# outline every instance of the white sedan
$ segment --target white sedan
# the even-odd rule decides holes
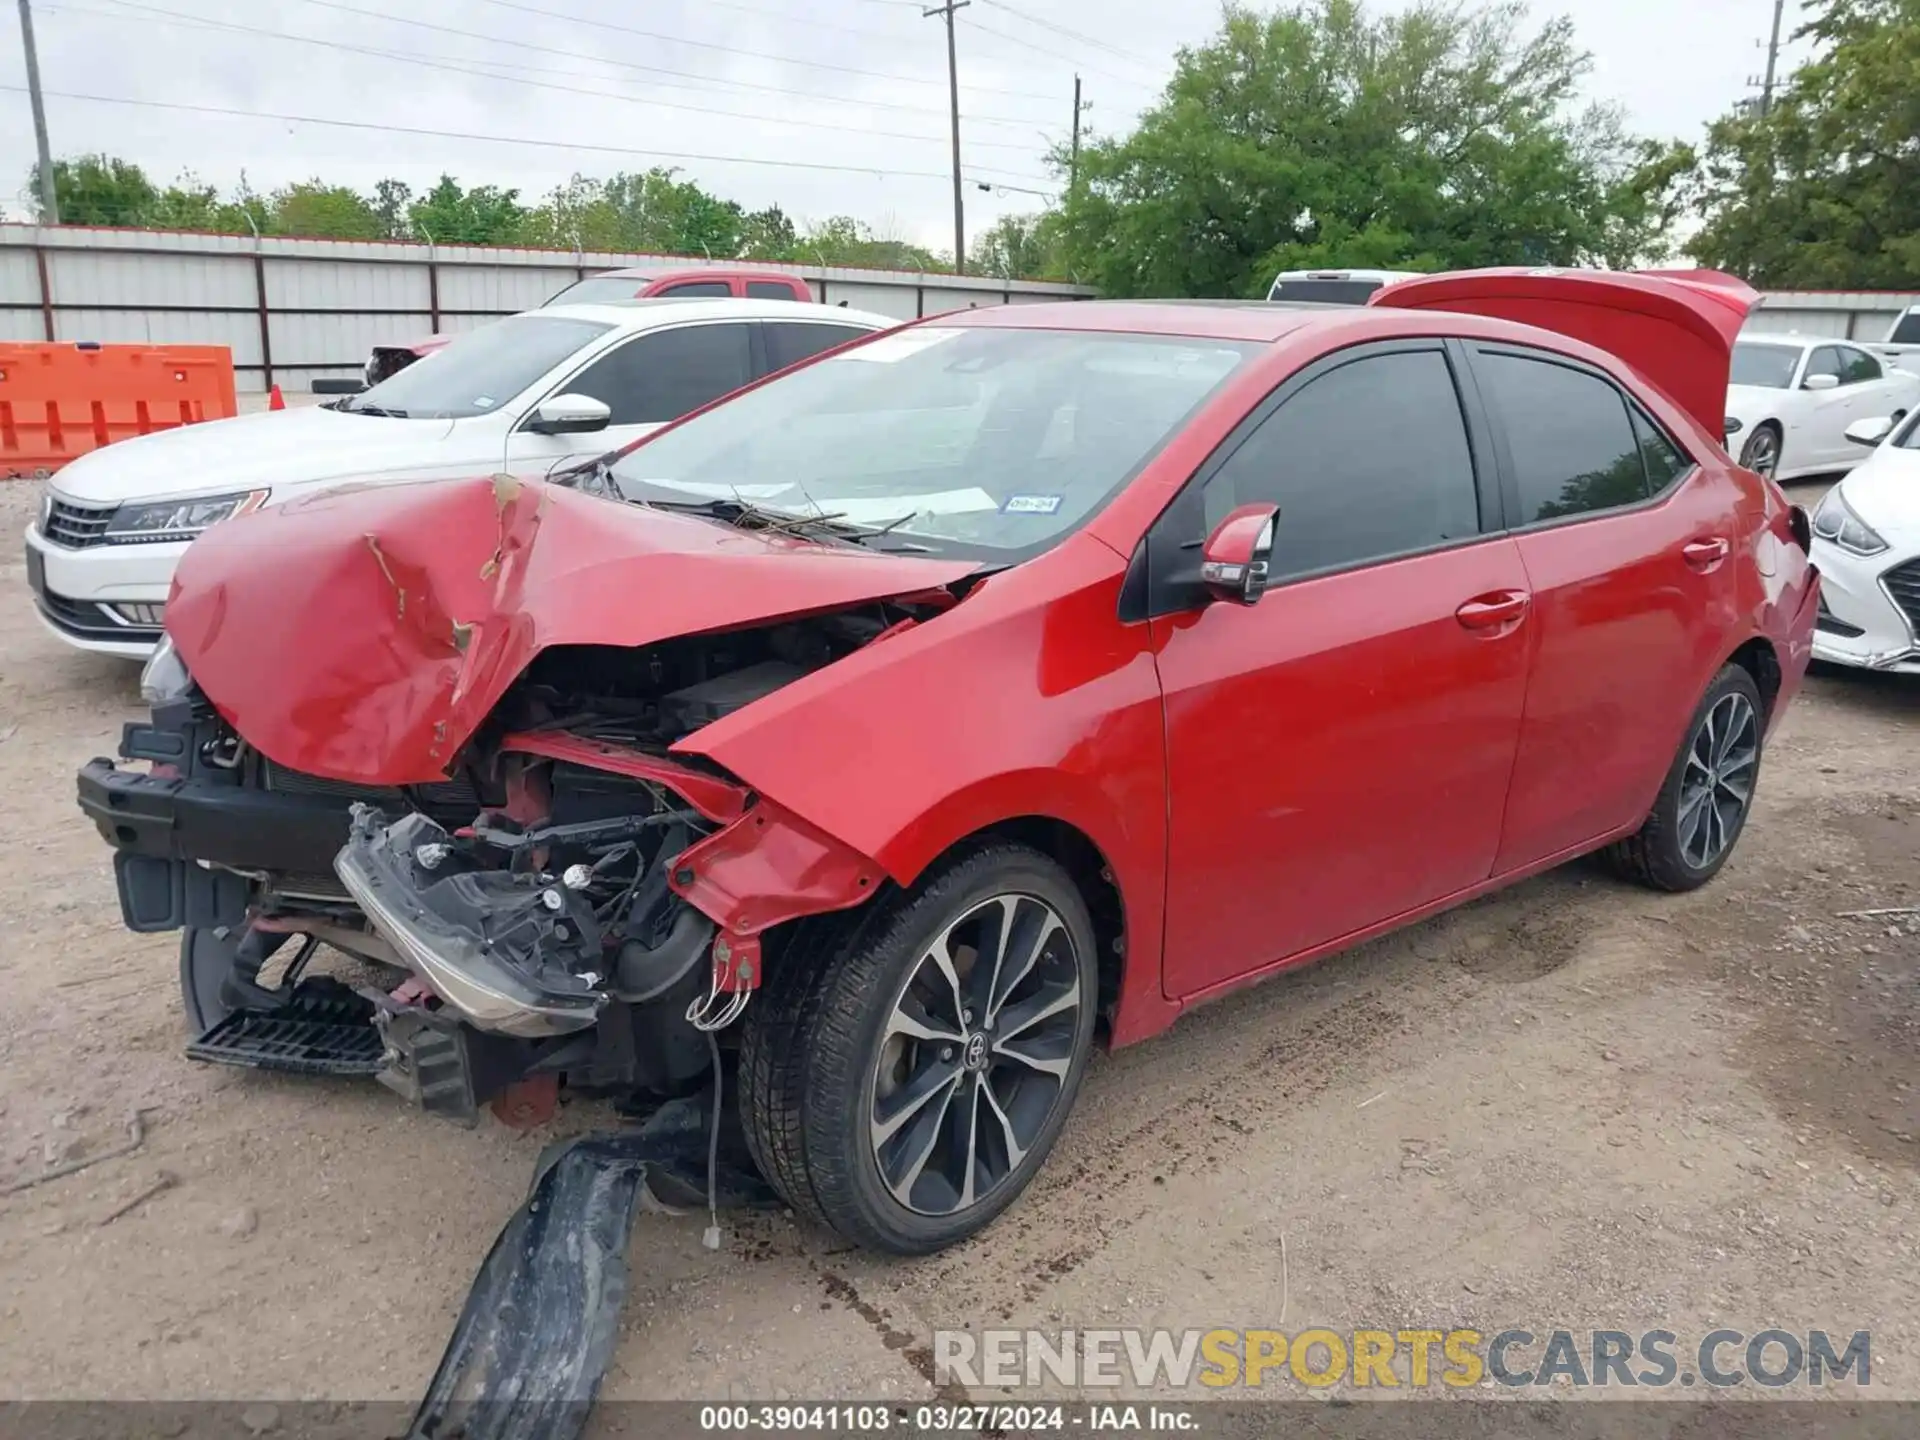
[[[138,659],[158,643],[173,570],[193,537],[217,521],[358,479],[423,480],[500,472],[540,478],[567,463],[622,447],[672,419],[814,353],[899,323],[883,315],[785,300],[662,298],[611,305],[560,305],[517,315],[468,333],[377,386],[341,401],[188,426],[116,443],[77,459],[55,475],[27,537],[27,575],[40,618],[59,638],[80,649]]]
[[[1814,512],[1812,556],[1822,575],[1821,599],[1813,645],[1814,657],[1833,663],[1920,675],[1920,408],[1889,429],[1889,417],[1871,418],[1852,426],[1854,443],[1873,446],[1867,460],[1827,492]]]
[[[1725,447],[1746,467],[1780,481],[1846,470],[1863,460],[1869,449],[1848,438],[1847,429],[1866,419],[1905,414],[1920,407],[1920,377],[1845,341],[1785,334],[1747,334],[1733,345],[1726,413]]]

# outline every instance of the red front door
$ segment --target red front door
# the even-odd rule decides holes
[[[1526,625],[1468,630],[1454,610],[1476,596],[1526,591],[1526,571],[1512,540],[1496,539],[1462,549],[1285,587],[1251,607],[1217,605],[1183,620],[1161,621],[1160,678],[1165,691],[1171,832],[1168,859],[1166,989],[1181,998],[1480,883],[1492,870],[1526,686]]]
[[[1194,549],[1190,532],[1246,502],[1280,506],[1270,567],[1276,586],[1250,607],[1224,602],[1171,609],[1151,620],[1164,699],[1170,825],[1164,990],[1182,999],[1479,883],[1491,872],[1524,704],[1531,617],[1525,569],[1513,540],[1488,534],[1487,485],[1479,485],[1449,359],[1440,341],[1422,341],[1331,356],[1281,389],[1194,481],[1200,499],[1172,507],[1149,539],[1155,566]]]

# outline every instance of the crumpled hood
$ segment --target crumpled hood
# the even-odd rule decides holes
[[[71,499],[98,504],[301,485],[351,477],[394,476],[462,460],[468,469],[484,470],[500,463],[499,438],[491,437],[491,454],[468,453],[472,447],[449,444],[458,439],[457,423],[442,419],[413,420],[342,413],[316,405],[182,426],[116,442],[77,458],[56,475],[52,488]]]
[[[685,634],[727,629],[929,590],[958,580],[977,566],[770,536],[501,476],[421,485],[379,485],[337,489],[212,528],[190,547],[176,570],[166,628],[202,691],[245,739],[274,761],[309,774],[371,785],[421,784],[438,778],[536,653],[555,645],[643,646]]]

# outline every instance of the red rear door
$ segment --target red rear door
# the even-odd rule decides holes
[[[1502,874],[1573,850],[1644,817],[1673,758],[1687,720],[1732,642],[1738,611],[1736,556],[1753,522],[1741,514],[1742,492],[1718,465],[1698,466],[1609,376],[1556,354],[1519,345],[1471,345],[1475,378],[1495,426],[1505,508],[1533,594],[1532,671],[1496,868]]]

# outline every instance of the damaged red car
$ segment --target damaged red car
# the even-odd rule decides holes
[[[208,1061],[370,1074],[444,1115],[556,1088],[629,1096],[689,1094],[720,1064],[754,1162],[794,1208],[875,1249],[925,1253],[978,1231],[1022,1192],[1059,1136],[1095,1045],[1141,1041],[1199,1002],[1595,850],[1630,878],[1671,891],[1701,885],[1728,860],[1749,814],[1766,738],[1802,681],[1818,604],[1805,517],[1719,443],[1730,346],[1753,293],[1718,275],[1486,271],[1411,279],[1338,311],[1233,304],[1091,303],[973,310],[861,341],[772,378],[554,483],[493,479],[338,491],[213,527],[184,558],[146,685],[154,713],[79,775],[80,804],[112,846],[126,924],[183,933],[180,977],[196,1055]],[[350,957],[348,978],[308,971],[320,946]]]

